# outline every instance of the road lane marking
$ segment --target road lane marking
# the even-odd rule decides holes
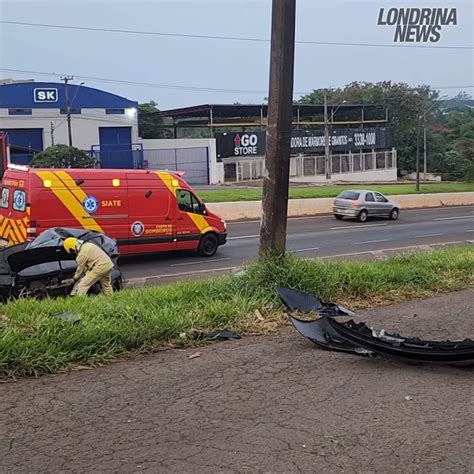
[[[300,220],[319,219],[323,218],[327,218],[331,216],[330,212],[322,215],[310,216],[288,217],[287,221]],[[249,224],[252,223],[259,223],[261,222],[260,218],[259,220],[251,220],[231,221],[227,221],[227,225]]]
[[[143,277],[126,278],[126,284],[128,285],[134,282],[143,283],[147,281],[147,280],[162,279],[192,275],[210,273],[214,273],[224,271],[237,271],[242,267],[222,267],[214,269],[196,270],[192,271],[175,273],[151,275]]]
[[[235,240],[242,239],[255,238],[259,237],[259,234],[255,234],[251,235],[246,235],[242,236],[228,237],[227,240]]]
[[[427,208],[402,209],[403,213],[412,212],[438,211],[440,210],[464,209],[468,209],[472,207],[472,205],[462,206],[443,206]],[[288,221],[297,220],[303,220],[329,218],[334,214],[328,212],[320,215],[292,217],[288,217]],[[262,221],[260,220],[243,220],[227,221],[227,226],[232,226],[242,224],[246,224],[259,223]]]
[[[317,250],[319,249],[318,247],[314,247],[312,248],[308,248],[292,250],[291,249],[288,251],[293,252],[301,252]]]
[[[360,245],[376,243],[385,242],[389,241],[389,239],[380,239],[378,240],[373,240],[369,241],[359,242],[352,243],[352,245]]]
[[[470,241],[448,241],[450,242],[435,243],[426,245],[420,245],[400,247],[394,247],[381,249],[356,252],[337,254],[322,256],[316,258],[313,260],[319,260],[332,258],[337,257],[358,256],[356,255],[372,254],[375,252],[379,253],[380,252],[394,251],[423,249],[427,248],[432,249],[431,245],[450,244],[462,244]]]
[[[140,284],[152,280],[158,279],[160,280],[168,278],[194,275],[199,274],[223,272],[233,271],[236,272],[242,269],[241,265],[231,267],[222,267],[214,269],[206,269],[175,273],[151,275],[143,277],[139,277],[125,278],[126,286],[130,286],[136,283]],[[459,240],[457,241],[452,241],[426,245],[420,245],[399,247],[395,247],[373,250],[355,252],[329,255],[310,258],[307,260],[323,260],[332,258],[353,256],[378,253],[382,252],[406,250],[427,249],[432,249],[431,245],[456,244],[460,244],[469,243],[474,244],[474,241],[466,240],[468,241]]]
[[[464,215],[466,216],[457,216],[453,217],[437,218],[433,219],[434,221],[438,221],[451,220],[460,219],[473,218],[474,216],[468,215]]]
[[[438,234],[427,234],[414,236],[414,238],[419,238],[430,237],[441,236],[444,234],[440,233],[436,233]]]
[[[458,206],[440,206],[436,207],[422,208],[407,209],[403,210],[404,214],[406,212],[419,212],[430,211],[434,211],[442,209],[468,209],[472,207],[472,205],[462,205]],[[438,193],[441,194],[443,193]]]
[[[221,258],[209,260],[203,260],[192,262],[188,262],[173,264],[169,265],[172,267],[184,266],[189,265],[193,265],[209,263],[219,261],[223,261],[230,260],[230,257],[226,258]]]
[[[329,230],[351,229],[358,228],[364,228],[386,226],[389,224],[387,223],[379,223],[381,224],[377,224],[355,225],[353,226],[349,225],[345,226],[333,227],[329,228]]]

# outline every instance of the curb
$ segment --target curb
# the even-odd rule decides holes
[[[398,203],[402,211],[410,209],[461,206],[474,204],[474,192],[460,192],[458,193],[437,193],[419,194],[387,195],[388,198]],[[235,221],[251,219],[261,219],[262,207],[261,201],[237,201],[233,202],[207,203],[207,207],[227,221]],[[297,217],[332,214],[333,203],[335,198],[331,198],[288,199],[288,217]]]
[[[314,257],[308,258],[308,260],[325,261],[330,259],[337,260],[351,260],[358,261],[385,260],[393,255],[413,251],[430,251],[444,248],[455,247],[462,247],[474,245],[474,240],[462,240],[450,242],[392,248],[388,249],[374,250],[341,254],[330,256]],[[157,286],[161,284],[176,282],[173,279],[177,277],[189,277],[190,280],[194,276],[216,276],[224,274],[232,274],[243,270],[243,266],[232,266],[206,270],[201,270],[163,275],[157,275],[141,278],[132,278],[125,281],[125,288],[142,288],[150,286]],[[178,281],[183,281],[187,278],[183,278]]]

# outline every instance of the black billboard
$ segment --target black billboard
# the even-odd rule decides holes
[[[367,128],[341,129],[330,131],[329,144],[331,152],[345,152],[369,149],[391,149],[394,145],[394,135],[393,128],[379,127]],[[252,157],[265,155],[266,137],[266,132],[230,133],[220,133],[215,135],[217,156],[218,159],[233,157]],[[307,154],[325,152],[325,137],[323,129],[309,129],[307,130],[296,130],[292,131],[290,143],[291,154],[303,153]]]

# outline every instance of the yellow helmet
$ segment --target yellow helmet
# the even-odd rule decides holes
[[[70,238],[66,238],[63,245],[67,253],[76,253],[77,251],[77,239],[72,237],[68,237]]]

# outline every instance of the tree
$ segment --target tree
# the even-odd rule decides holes
[[[470,108],[466,108],[461,111],[458,111],[448,114],[447,123],[447,130],[446,134],[450,143],[450,150],[456,157],[458,162],[457,166],[447,170],[455,173],[455,179],[460,179],[468,181],[474,181],[474,110]]]
[[[95,159],[88,155],[83,150],[63,144],[59,144],[50,147],[34,156],[30,164],[31,167],[36,168],[94,168],[97,163]]]
[[[157,107],[157,103],[151,100],[150,102],[139,104],[139,112],[138,117],[139,133],[142,139],[173,138],[173,133],[171,129],[163,128],[164,123],[163,118],[156,114],[160,111]]]

